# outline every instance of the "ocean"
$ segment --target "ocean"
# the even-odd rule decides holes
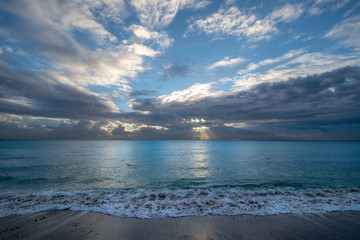
[[[66,209],[100,212],[116,216],[145,218],[215,215],[229,215],[246,214],[263,215],[285,213],[315,213],[348,210],[360,210],[360,142],[317,142],[295,141],[66,141],[4,141],[0,142],[0,216]]]

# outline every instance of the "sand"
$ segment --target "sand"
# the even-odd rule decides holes
[[[168,239],[268,239],[360,239],[360,211],[348,211],[317,214],[286,214],[263,216],[246,215],[232,216],[212,216],[169,218],[141,219],[131,218],[122,218],[99,213],[81,211],[77,212],[64,210],[65,211],[50,211],[24,215],[16,215],[0,218],[0,239],[47,239],[51,240],[64,239]]]

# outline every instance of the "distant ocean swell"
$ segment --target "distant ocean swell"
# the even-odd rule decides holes
[[[315,213],[331,211],[354,210],[360,211],[360,188],[320,188],[298,189],[291,187],[280,187],[256,189],[234,188],[210,188],[188,189],[170,189],[152,190],[148,189],[128,190],[107,190],[103,191],[97,190],[65,192],[45,192],[31,193],[0,193],[0,216],[6,216],[12,214],[22,214],[50,210],[70,209],[75,211],[79,210],[99,212],[122,217],[152,218],[161,217],[170,217],[216,215],[234,215],[241,214],[264,215],[286,213]]]

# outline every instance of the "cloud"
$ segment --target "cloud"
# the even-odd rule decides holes
[[[53,75],[48,73],[36,73],[7,66],[8,65],[0,60],[0,112],[34,116],[39,116],[59,118],[86,119],[92,119],[96,118],[107,117],[120,110],[109,100],[102,97],[98,94],[80,86],[75,85],[70,82],[65,82]]]
[[[124,16],[124,3],[122,0],[118,1],[113,1],[109,0],[103,1],[88,0],[76,1],[54,1],[46,2],[39,0],[29,1],[15,0],[10,2],[2,2],[0,8],[8,12],[9,12],[23,22],[29,24],[34,24],[32,30],[39,31],[39,27],[46,28],[52,28],[58,31],[68,32],[75,29],[88,32],[93,41],[103,41],[107,39],[112,41],[116,41],[116,37],[106,30],[103,25],[98,22],[93,12],[98,12],[109,13],[102,16],[111,21],[120,22],[122,21],[121,16]]]
[[[144,127],[134,132],[125,131],[125,127],[121,124],[109,131],[103,128],[109,123],[98,121],[66,121],[54,127],[47,127],[43,125],[32,125],[24,126],[24,119],[21,126],[15,123],[2,121],[0,119],[0,132],[2,139],[97,139],[150,140],[156,139],[167,140],[187,140],[191,139],[198,140],[264,140],[287,140],[291,139],[300,140],[360,140],[356,137],[360,135],[360,126],[355,124],[332,124],[322,125],[307,123],[300,124],[284,123],[285,122],[277,123],[249,124],[242,128],[234,128],[230,126],[225,126],[220,124],[211,126],[191,125],[174,125],[164,130],[159,130],[155,128]]]
[[[273,140],[344,140],[356,140],[360,139],[357,137],[360,132],[359,126],[347,124],[328,124],[324,126],[317,124],[299,124],[287,123],[281,122],[283,123],[272,123],[260,125],[249,125],[245,128],[235,128],[223,126],[217,126],[210,129],[215,139],[230,140],[266,140],[264,141]]]
[[[158,139],[171,139],[182,138],[189,135],[177,130],[178,129],[184,129],[184,127],[171,127],[172,131],[168,134],[169,128],[157,125],[151,125],[131,123],[126,123],[115,120],[88,120],[84,119],[80,120],[60,119],[41,117],[22,116],[10,114],[0,114],[0,134],[2,139],[90,139],[129,139],[138,140],[153,139],[155,135]]]
[[[236,0],[226,0],[225,4],[228,5],[230,5],[236,2]]]
[[[197,10],[198,9],[206,8],[207,6],[211,4],[211,1],[207,1],[205,0],[199,1],[194,0],[190,1],[187,1],[187,6],[188,8],[192,8]]]
[[[241,70],[237,73],[242,74],[247,73],[255,70],[261,67],[274,64],[286,60],[293,58],[303,53],[305,51],[301,49],[297,50],[292,50],[285,54],[279,57],[271,59],[267,59],[260,61],[257,63],[250,63],[246,68],[246,69]]]
[[[195,85],[188,89],[165,96],[149,99],[145,99],[133,101],[132,106],[135,110],[150,111],[154,113],[160,112],[173,113],[182,118],[193,118],[204,119],[208,121],[214,121],[218,124],[258,121],[279,121],[294,124],[312,123],[321,125],[346,123],[350,124],[359,122],[360,116],[357,110],[359,106],[360,94],[360,67],[348,67],[321,74],[291,79],[287,81],[272,83],[262,83],[247,90],[228,92],[212,92],[210,86],[206,85],[199,86]],[[203,96],[198,95],[203,92],[205,92]]]
[[[133,90],[129,85],[125,84],[121,85],[116,86],[118,87],[118,88],[108,95],[110,99],[123,98],[129,96]]]
[[[182,9],[189,8],[196,9],[203,8],[210,4],[210,1],[192,0],[132,0],[131,3],[135,9],[142,24],[150,28],[162,28],[168,26],[172,22],[176,15],[178,11]]]
[[[51,134],[51,138],[54,139],[89,139],[105,139],[109,137],[109,133],[104,129],[101,127],[107,123],[105,122],[99,122],[86,120],[82,120],[75,123],[71,123],[69,124],[65,123],[61,124],[52,130]]]
[[[212,86],[215,84],[213,82],[209,83],[204,83],[206,84],[197,83],[190,87],[190,88],[183,90],[175,91],[168,95],[164,95],[157,97],[157,101],[162,104],[171,104],[172,102],[176,102],[183,103],[197,101],[197,100],[215,96],[219,95],[223,91],[213,91],[213,90]],[[137,108],[138,101],[137,103],[136,101],[131,103],[132,108],[136,110],[142,110]],[[150,109],[146,111],[152,111],[154,110]],[[151,101],[150,104],[152,105]]]
[[[245,61],[246,60],[240,57],[231,59],[228,57],[226,57],[219,61],[218,61],[207,67],[210,70],[212,70],[219,67],[229,67],[234,66],[240,63]]]
[[[12,16],[12,21],[0,25],[0,30],[7,41],[12,43],[18,48],[26,48],[26,53],[20,57],[26,59],[38,69],[49,69],[59,77],[83,86],[90,85],[118,85],[129,84],[129,81],[137,77],[138,73],[142,72],[150,68],[144,60],[148,57],[153,58],[161,52],[139,42],[120,43],[118,37],[107,30],[107,23],[111,21],[116,23],[121,22],[121,17],[126,15],[123,1],[84,1],[26,1],[17,0],[13,1],[1,2],[0,9]],[[166,34],[160,33],[150,33],[155,36],[153,41],[164,41],[158,46],[165,47],[171,43]],[[107,17],[98,14],[102,13],[111,12]],[[106,17],[107,22],[102,21]]]
[[[246,90],[225,92],[211,87],[218,83],[204,84],[197,84],[187,89],[175,92],[167,96],[149,98],[133,99],[132,106],[135,112],[111,114],[111,108],[103,109],[106,105],[101,105],[101,100],[84,100],[76,105],[74,100],[70,103],[76,106],[68,110],[73,113],[77,113],[78,120],[69,120],[75,116],[64,111],[71,105],[66,103],[63,107],[57,107],[57,114],[45,108],[45,104],[39,101],[38,107],[42,105],[45,117],[31,117],[19,116],[19,111],[6,115],[0,114],[0,133],[2,137],[25,138],[33,135],[39,138],[76,139],[225,139],[259,140],[280,139],[298,139],[308,140],[312,139],[357,140],[360,132],[360,115],[358,110],[360,106],[360,67],[345,67],[328,72],[296,78],[291,78],[286,81],[260,84]],[[37,93],[45,95],[39,100],[46,99],[48,106],[61,103],[61,94],[71,94],[68,90],[64,92],[49,92],[47,96],[44,90]],[[82,99],[91,97],[86,95],[81,95]],[[25,94],[27,90],[16,90],[21,91]],[[0,112],[4,112],[3,104]],[[40,113],[32,110],[32,114]],[[85,110],[80,110],[90,104]],[[54,99],[60,99],[57,103]]]
[[[357,49],[358,50],[360,50],[360,16],[355,16],[346,19],[335,25],[325,36],[327,38],[334,39],[338,40],[341,45],[345,45],[347,47],[353,47]]]
[[[166,80],[170,78],[173,78],[178,76],[182,76],[186,74],[189,70],[189,67],[186,65],[176,64],[178,63],[174,64],[168,63],[170,64],[165,64],[164,67],[165,70],[162,73],[162,78]]]
[[[142,44],[136,43],[129,45],[119,45],[111,49],[98,49],[95,51],[84,51],[78,54],[76,53],[72,53],[67,56],[61,56],[57,60],[57,56],[51,55],[51,60],[56,68],[58,75],[70,79],[74,82],[84,86],[89,85],[100,85],[104,86],[111,85],[121,85],[128,84],[130,80],[136,78],[140,72],[143,72],[151,67],[145,65],[144,60],[145,57],[150,57],[152,58],[160,54],[160,52]]]
[[[120,129],[115,129],[112,134],[114,139],[124,139],[129,140],[127,139],[136,140],[152,140],[156,137],[157,140],[186,140],[193,139],[193,133],[189,127],[177,126],[173,126],[170,128],[162,129],[158,129],[155,127],[144,127],[140,128],[138,131],[130,132],[125,132],[121,126]]]
[[[216,12],[204,19],[199,19],[194,22],[192,26],[194,26],[208,35],[230,35],[235,36],[239,38],[249,38],[253,40],[260,40],[268,37],[270,33],[274,32],[276,30],[273,25],[269,20],[265,19],[261,20],[257,18],[254,14],[246,14],[240,11],[235,5],[227,9],[221,8]]]
[[[320,15],[323,13],[327,11],[335,11],[344,6],[351,1],[349,0],[340,0],[342,1],[336,0],[316,0],[307,12],[311,15]]]
[[[297,19],[303,14],[304,10],[303,5],[301,4],[296,4],[290,5],[292,4],[286,4],[286,5],[276,10],[271,13],[270,18],[274,19],[274,21],[286,22],[290,22],[295,20]]]
[[[360,62],[358,54],[350,54],[340,55],[323,52],[315,52],[309,53],[302,49],[297,50],[293,50],[277,58],[264,60],[257,63],[250,63],[246,69],[241,70],[238,72],[239,76],[235,76],[232,80],[234,89],[241,90],[245,90],[262,83],[267,83],[285,81],[291,78],[305,77],[306,75],[320,74],[324,72],[331,71],[343,67],[356,65],[360,65]],[[266,70],[266,71],[251,72],[261,67],[269,67],[275,63],[281,63],[276,66]]]
[[[171,38],[169,38],[166,32],[162,32],[150,31],[146,27],[139,25],[134,24],[129,27],[129,30],[133,32],[134,35],[138,40],[143,41],[151,40],[152,41],[156,44],[162,49],[166,49],[175,41]]]
[[[131,45],[130,45],[128,49],[128,51],[131,51],[137,55],[142,56],[154,57],[155,56],[161,53],[158,51],[156,51],[144,45],[135,43]]]
[[[23,116],[8,114],[0,114],[0,131],[2,139],[74,139],[96,139],[107,138],[109,135],[105,127],[108,125],[108,121],[101,121],[83,120],[77,121],[66,119]]]
[[[197,19],[191,24],[189,28],[192,29],[196,28],[204,32],[208,35],[214,35],[219,36],[228,35],[237,37],[240,39],[247,39],[253,41],[258,41],[264,39],[269,39],[271,35],[278,30],[275,25],[279,22],[289,22],[295,20],[301,16],[304,10],[301,4],[290,5],[292,4],[286,4],[286,5],[274,11],[264,18],[260,18],[254,14],[242,12],[239,8],[235,6],[227,7],[221,6],[218,11],[203,19]]]
[[[133,31],[133,33],[138,39],[142,40],[146,40],[151,39],[155,32],[150,32],[146,27],[139,25],[134,24],[129,27],[129,30]]]

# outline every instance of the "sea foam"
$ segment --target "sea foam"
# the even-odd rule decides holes
[[[353,210],[360,210],[360,188],[338,188],[334,189],[328,188],[297,189],[290,187],[261,189],[223,188],[180,189],[175,190],[167,189],[150,190],[146,189],[128,190],[84,191],[62,192],[42,192],[30,194],[8,193],[0,193],[0,216],[5,216],[13,214],[22,214],[42,211],[67,209],[77,211],[88,211],[99,212],[122,217],[151,218],[214,215],[236,215],[241,214],[264,215],[287,213],[316,213],[332,211]]]

